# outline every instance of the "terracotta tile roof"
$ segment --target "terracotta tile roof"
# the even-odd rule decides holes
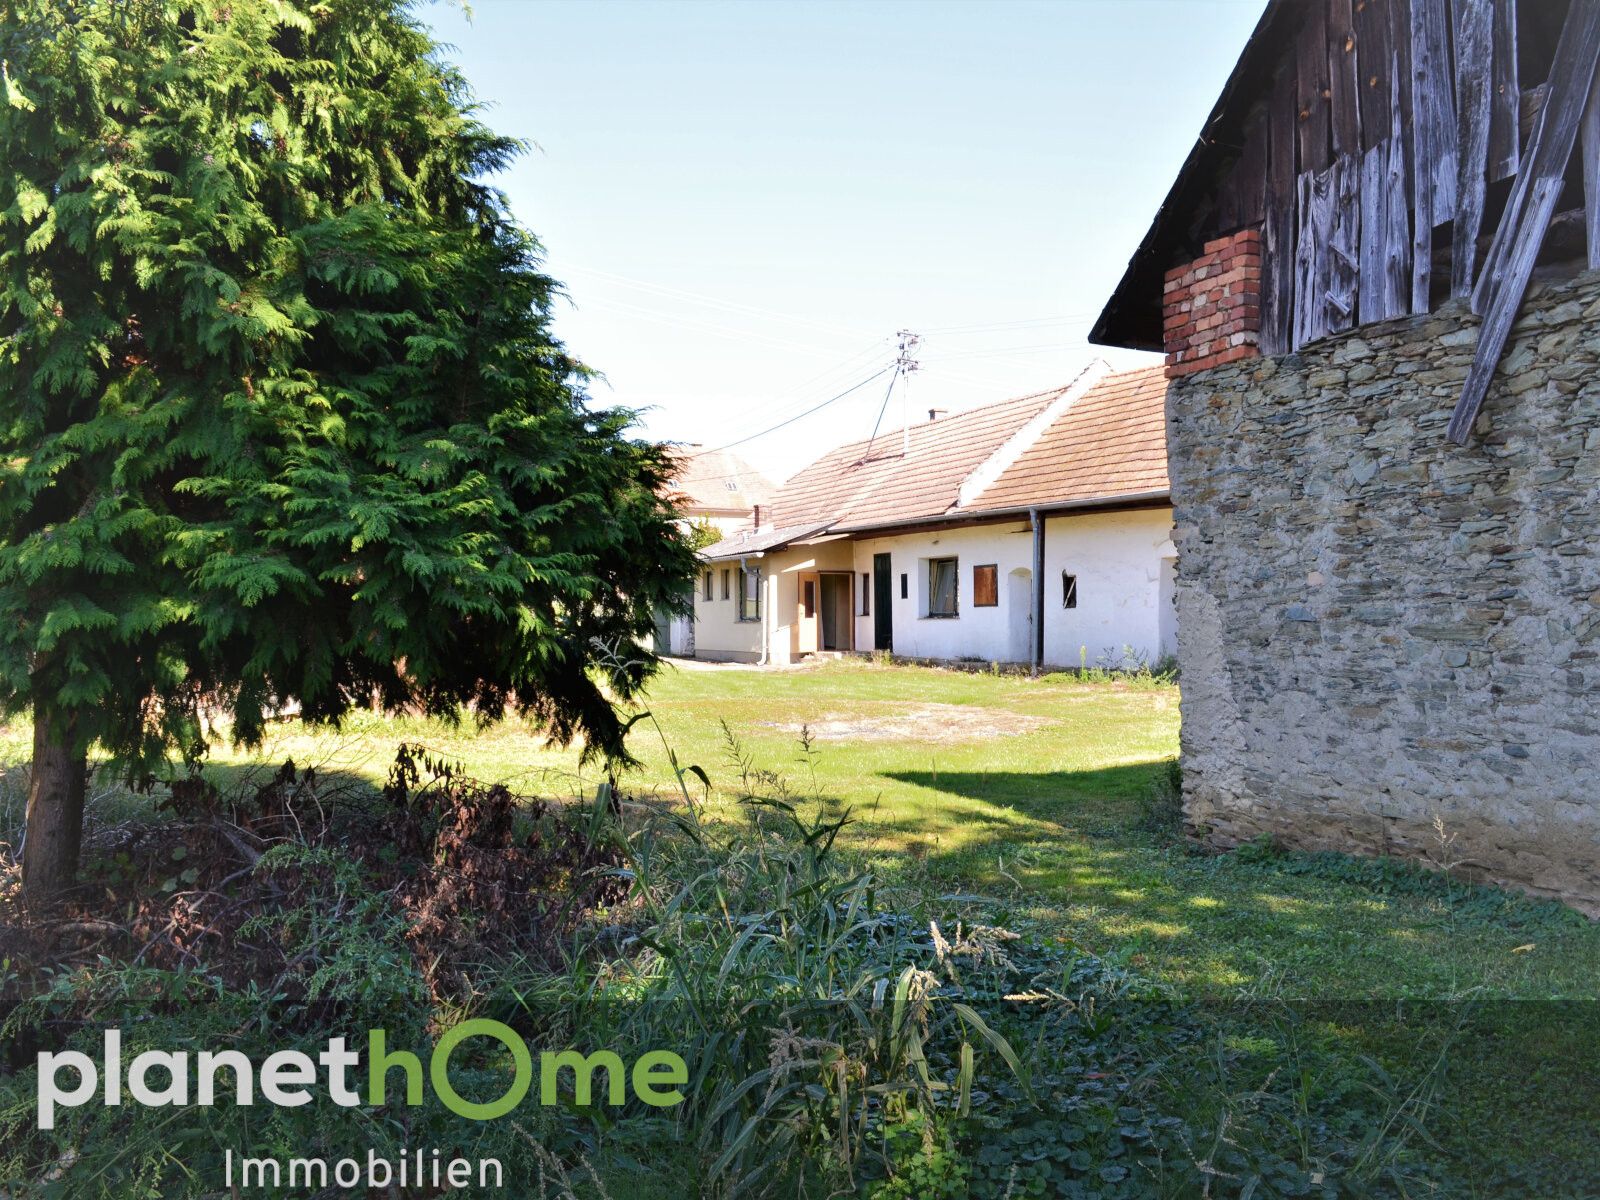
[[[835,530],[878,526],[943,514],[956,506],[961,483],[1021,428],[1067,389],[1058,389],[996,403],[910,427],[910,453],[902,455],[902,430],[880,433],[867,455],[868,443],[862,440],[836,449],[800,471],[772,497],[771,520],[777,526],[829,524]]]
[[[1031,506],[1168,490],[1165,431],[1165,398],[1168,384],[1162,366],[1105,376],[1069,405],[964,511]]]
[[[774,484],[738,455],[725,450],[703,451],[687,445],[680,453],[680,470],[673,483],[674,490],[680,494],[679,508],[692,514],[698,512],[727,512],[748,514],[755,505],[766,505],[776,488]]]

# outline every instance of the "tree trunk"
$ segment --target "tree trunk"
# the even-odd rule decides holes
[[[48,901],[73,886],[78,866],[87,778],[86,749],[77,747],[71,722],[54,722],[36,706],[35,713],[33,762],[27,800],[25,842],[23,852],[23,891],[30,901]]]

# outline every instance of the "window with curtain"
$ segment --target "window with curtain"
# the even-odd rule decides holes
[[[928,616],[933,617],[957,617],[958,560],[954,558],[929,559]]]

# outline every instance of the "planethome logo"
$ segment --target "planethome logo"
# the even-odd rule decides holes
[[[130,1102],[147,1107],[211,1106],[230,1096],[236,1106],[254,1106],[257,1093],[266,1104],[290,1108],[312,1103],[319,1090],[340,1107],[354,1108],[364,1102],[353,1081],[361,1078],[364,1057],[335,1036],[317,1056],[290,1050],[271,1053],[258,1065],[239,1050],[197,1051],[192,1068],[188,1051],[145,1050],[124,1065],[121,1030],[104,1031],[100,1063],[79,1050],[38,1053],[37,1127],[54,1130],[58,1109],[83,1107],[98,1093],[106,1107]],[[326,1189],[330,1181],[341,1188],[466,1187],[503,1188],[502,1163],[492,1158],[474,1163],[416,1149],[389,1161],[369,1149],[364,1159],[293,1157],[283,1160],[237,1156],[231,1147],[225,1154],[225,1185],[231,1190],[295,1188]],[[440,1103],[453,1114],[486,1122],[508,1115],[528,1098],[534,1079],[533,1053],[523,1038],[502,1022],[474,1018],[452,1028],[439,1039],[429,1056],[426,1077]],[[636,1100],[658,1109],[682,1103],[689,1072],[682,1056],[664,1050],[641,1054],[628,1070],[620,1056],[606,1049],[587,1054],[570,1050],[540,1052],[538,1105],[560,1105],[562,1072],[570,1071],[573,1103],[584,1107],[594,1103],[597,1070],[605,1073],[605,1102],[615,1107],[627,1103],[629,1084]],[[497,1041],[510,1053],[514,1070],[508,1087],[492,1100],[468,1100],[455,1089],[448,1074],[451,1055],[465,1042],[478,1037]],[[385,1030],[368,1032],[365,1072],[367,1106],[385,1105],[390,1078],[399,1071],[407,1107],[424,1103],[424,1068],[417,1054],[388,1048]]]
[[[121,1030],[105,1030],[100,1064],[80,1050],[38,1053],[37,1128],[53,1130],[58,1109],[85,1106],[98,1091],[105,1106],[119,1106],[126,1098],[143,1107],[211,1106],[230,1093],[234,1105],[254,1106],[258,1092],[265,1104],[296,1108],[312,1102],[318,1089],[340,1107],[358,1107],[364,1101],[351,1081],[362,1074],[363,1056],[336,1036],[316,1056],[293,1050],[274,1052],[257,1065],[239,1050],[197,1051],[192,1070],[188,1051],[145,1050],[131,1059],[124,1072]],[[425,1075],[440,1103],[452,1114],[484,1122],[508,1115],[526,1100],[534,1083],[533,1053],[524,1038],[500,1021],[473,1018],[450,1029],[435,1043]],[[593,1103],[596,1071],[604,1070],[606,1102],[614,1107],[626,1103],[630,1082],[634,1098],[651,1107],[674,1107],[686,1098],[679,1088],[690,1074],[682,1057],[669,1051],[650,1051],[636,1058],[630,1070],[615,1052],[540,1051],[538,1104],[559,1105],[561,1072],[571,1071],[573,1101],[581,1107]],[[472,1101],[458,1094],[449,1077],[450,1058],[464,1042],[475,1038],[496,1040],[510,1052],[514,1068],[510,1084],[499,1097]],[[369,1030],[365,1068],[367,1105],[386,1104],[389,1079],[397,1070],[403,1076],[404,1104],[417,1107],[424,1103],[424,1065],[415,1053],[388,1049],[385,1030]]]

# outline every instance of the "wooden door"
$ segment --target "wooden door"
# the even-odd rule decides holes
[[[892,652],[892,609],[893,597],[891,556],[887,553],[874,554],[873,577],[873,599],[874,649]]]
[[[797,578],[796,649],[797,654],[815,653],[820,649],[819,618],[821,599],[820,575],[815,572],[801,573]]]

